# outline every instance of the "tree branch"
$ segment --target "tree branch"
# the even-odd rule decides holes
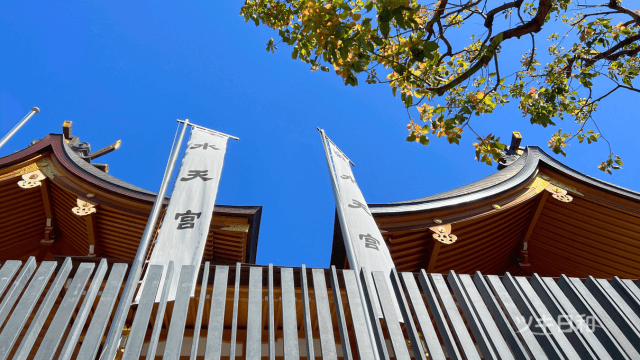
[[[616,51],[639,40],[640,40],[640,34],[636,34],[638,35],[631,36],[621,41],[607,50],[589,59],[586,59],[584,64],[588,67],[593,65],[599,60],[604,59],[614,61],[621,56],[626,55],[635,51],[637,54],[637,51],[640,47],[633,49],[617,52],[619,53],[613,53]]]
[[[497,47],[504,41],[515,37],[519,38],[523,35],[540,31],[545,21],[547,15],[550,11],[552,7],[552,0],[540,0],[537,13],[534,18],[524,24],[511,29],[506,30],[494,37],[483,55],[479,58],[477,62],[466,71],[462,73],[456,78],[447,84],[436,88],[428,88],[425,90],[434,91],[440,96],[446,92],[469,78],[489,62],[495,55]],[[502,41],[496,41],[500,34],[502,35]]]
[[[509,3],[506,3],[498,7],[491,10],[486,14],[486,18],[484,24],[485,28],[490,28],[493,24],[493,22],[495,15],[501,11],[511,8],[519,8],[523,2],[525,0],[516,0]]]
[[[640,14],[638,14],[631,10],[620,5],[618,0],[610,0],[608,5],[606,5],[610,8],[626,14],[630,16],[635,20],[636,24],[640,25]]]

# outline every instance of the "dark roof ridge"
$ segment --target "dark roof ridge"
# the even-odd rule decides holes
[[[554,169],[580,182],[586,183],[613,194],[631,199],[633,201],[640,202],[640,193],[595,178],[581,173],[567,166],[550,156],[537,146],[527,146],[521,157],[512,164],[497,172],[477,181],[448,191],[430,196],[413,200],[393,203],[379,204],[368,204],[372,212],[377,214],[394,213],[402,213],[431,210],[438,208],[443,208],[478,201],[488,197],[495,196],[525,184],[537,173],[537,169],[542,166]]]

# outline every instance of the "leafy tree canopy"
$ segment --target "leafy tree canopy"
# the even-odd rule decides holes
[[[468,129],[478,138],[475,147],[477,159],[490,165],[502,156],[505,146],[495,135],[480,135],[473,130],[470,121],[475,117],[493,112],[499,106],[513,101],[532,124],[557,127],[556,122],[565,118],[575,121],[570,132],[560,128],[550,136],[549,147],[557,154],[566,155],[565,148],[575,137],[579,143],[591,143],[604,139],[594,118],[599,102],[617,91],[639,91],[633,84],[640,70],[638,54],[640,50],[640,12],[627,8],[618,0],[581,1],[577,0],[519,0],[508,2],[501,0],[442,0],[423,3],[412,0],[247,0],[240,11],[246,20],[278,30],[280,41],[268,40],[267,51],[273,52],[281,42],[292,46],[292,57],[310,64],[312,70],[335,71],[347,85],[356,86],[363,80],[370,84],[386,83],[405,105],[409,119],[407,140],[427,145],[431,136],[442,137],[458,145],[464,131]],[[521,53],[520,64],[501,65],[500,57],[522,48],[515,39],[527,41],[527,50]],[[609,155],[598,167],[609,174],[623,164],[620,157],[613,154],[609,143]],[[553,30],[544,39],[537,35],[543,28]]]

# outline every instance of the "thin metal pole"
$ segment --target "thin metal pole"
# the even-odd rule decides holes
[[[9,139],[28,121],[32,116],[36,114],[40,111],[38,107],[33,107],[29,113],[17,124],[0,140],[0,148],[2,148]]]
[[[107,360],[111,360],[115,357],[126,317],[133,298],[134,293],[142,271],[143,266],[154,230],[162,208],[163,202],[175,165],[183,140],[187,128],[190,120],[186,119],[176,143],[172,150],[159,192],[158,193],[137,251],[132,268],[129,273],[122,297],[119,303],[111,326],[105,342],[105,349],[100,359]]]
[[[360,267],[357,261],[350,237],[346,226],[341,226],[346,251],[350,266],[356,271],[356,281],[361,302],[365,312],[374,311],[368,307],[365,295],[361,284]],[[344,219],[337,190],[337,186],[332,168],[331,159],[326,142],[326,137],[323,129],[318,128],[321,135],[322,140],[330,176],[337,210],[339,218]],[[376,339],[370,317],[365,313],[365,320],[372,348],[372,352],[374,356],[374,360],[379,360],[379,356]]]

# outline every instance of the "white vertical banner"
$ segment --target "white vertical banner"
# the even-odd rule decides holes
[[[384,272],[390,294],[396,308],[398,317],[402,323],[402,317],[390,277],[392,271],[395,267],[388,248],[361,192],[352,171],[349,159],[342,152],[322,131],[323,140],[330,172],[335,185],[334,190],[337,204],[340,208],[339,218],[343,233],[344,242],[350,242],[358,267],[364,268],[371,284],[375,284],[371,275],[371,271],[380,271]],[[379,301],[373,301],[374,309],[378,317],[382,317]],[[350,267],[355,267],[350,258]]]
[[[175,300],[180,271],[183,265],[192,265],[196,266],[191,296],[195,295],[196,279],[201,263],[213,213],[227,145],[228,136],[201,128],[193,127],[191,134],[172,193],[159,233],[147,265],[163,265],[165,270],[162,276],[156,298],[157,303],[160,299],[169,261],[173,261],[176,270],[173,275],[168,301]],[[139,300],[143,286],[141,286],[136,297],[136,302]],[[147,278],[145,273],[143,285]]]

